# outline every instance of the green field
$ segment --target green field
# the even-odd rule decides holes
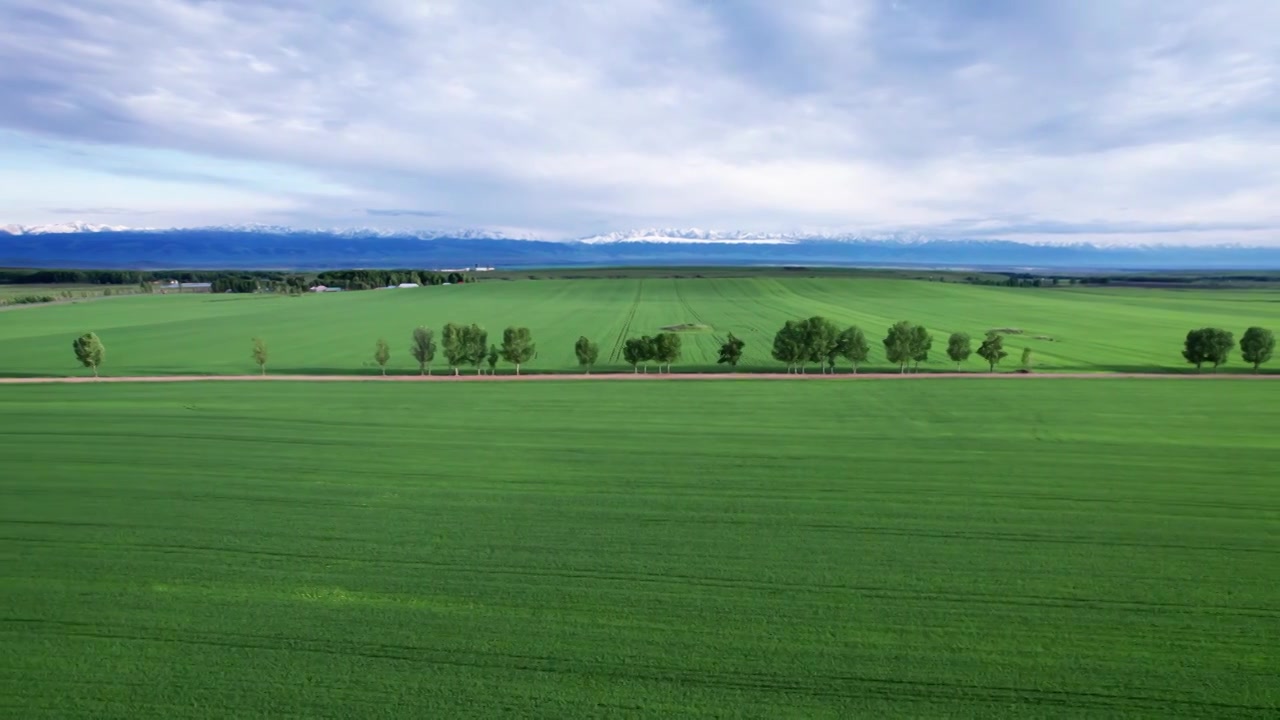
[[[1271,383],[1099,380],[992,383],[938,379],[899,383],[800,383],[240,384],[17,386],[0,388],[0,588],[0,716],[17,718],[698,717],[1276,717],[1280,710],[1280,449],[1274,433],[1280,386]]]
[[[65,306],[27,308],[0,313],[0,376],[83,374],[70,351],[71,339],[83,332],[97,331],[107,348],[106,375],[255,372],[250,355],[250,339],[261,335],[271,348],[270,370],[293,373],[373,373],[373,345],[380,336],[392,342],[391,370],[410,373],[416,369],[407,352],[411,330],[422,323],[438,330],[445,322],[480,323],[495,342],[509,324],[531,327],[540,355],[525,367],[537,373],[574,370],[573,342],[582,334],[600,343],[604,370],[627,370],[617,351],[627,336],[658,333],[663,327],[688,323],[712,328],[684,336],[684,355],[675,370],[711,371],[720,339],[730,331],[747,341],[744,370],[782,370],[769,356],[773,333],[788,319],[822,314],[842,324],[860,324],[872,339],[872,369],[887,369],[879,341],[890,324],[903,319],[927,325],[935,335],[933,354],[925,369],[952,370],[944,354],[947,334],[961,330],[977,337],[992,328],[1018,328],[1025,332],[1007,338],[1011,368],[1025,346],[1033,349],[1037,369],[1048,371],[1182,371],[1181,344],[1188,330],[1208,325],[1223,326],[1240,336],[1250,324],[1280,329],[1280,292],[1273,290],[1176,290],[1140,288],[1008,288],[893,279],[776,277],[655,278],[595,280],[489,281],[473,285],[287,297],[266,295],[143,296]],[[965,369],[986,369],[976,356]],[[1244,370],[1237,355],[1227,369]]]

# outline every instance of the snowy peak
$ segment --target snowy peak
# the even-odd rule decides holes
[[[922,244],[936,239],[918,233],[899,232],[870,234],[819,230],[772,233],[748,231],[726,231],[693,229],[661,229],[653,228],[619,232],[615,232],[577,239],[581,243],[594,244],[637,242],[656,243],[714,243],[737,244],[795,244],[808,241],[839,242],[891,242],[899,244]]]
[[[0,231],[12,235],[70,234],[79,233],[91,233],[121,231],[130,229],[126,227],[78,222],[74,222],[32,226],[14,225],[4,225]]]
[[[691,229],[662,229],[653,228],[612,233],[581,238],[576,241],[589,244],[630,243],[716,243],[741,244],[792,244],[798,239],[793,236],[753,232],[704,230],[695,228]]]
[[[195,231],[228,232],[249,232],[261,234],[288,235],[315,235],[319,234],[355,238],[406,238],[429,239],[445,238],[456,239],[533,239],[518,231],[477,229],[433,230],[409,230],[366,227],[330,228],[301,228],[288,226],[255,224],[236,224],[199,227],[185,229]]]
[[[0,233],[16,235],[69,234],[130,231],[154,233],[171,232],[206,232],[249,233],[271,235],[321,235],[354,238],[414,238],[426,240],[443,238],[458,239],[497,240],[501,239],[524,240],[543,239],[540,235],[518,229],[402,230],[367,227],[343,228],[302,228],[290,226],[253,223],[185,227],[155,228],[141,228],[77,222],[27,226],[14,224],[0,226]]]

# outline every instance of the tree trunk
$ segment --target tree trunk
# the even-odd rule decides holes
[[[520,363],[516,363],[515,367],[517,376],[520,375]]]
[[[454,371],[454,375],[457,376],[461,373],[460,372],[459,368],[455,366],[453,369]]]
[[[386,370],[384,365],[382,368],[381,366],[381,372],[382,376],[386,377]]]
[[[98,369],[96,365],[93,365],[92,368],[94,375],[95,379],[99,377]]]

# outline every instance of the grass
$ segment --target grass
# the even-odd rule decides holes
[[[529,372],[575,372],[572,346],[584,334],[601,345],[601,370],[626,370],[620,350],[625,337],[659,333],[663,327],[687,323],[710,326],[713,331],[684,334],[684,353],[675,370],[714,371],[719,342],[730,331],[746,342],[743,370],[782,370],[769,356],[773,333],[785,320],[822,314],[842,324],[859,323],[872,338],[872,369],[887,369],[880,340],[891,323],[904,319],[926,324],[935,334],[934,350],[924,369],[952,370],[944,352],[948,333],[964,330],[977,338],[989,328],[1016,327],[1025,332],[1006,341],[1012,368],[1023,347],[1032,347],[1039,371],[1188,371],[1179,354],[1187,330],[1217,324],[1240,334],[1250,325],[1280,327],[1280,290],[1180,290],[1125,288],[1070,288],[1018,289],[920,281],[850,278],[719,277],[491,282],[460,286],[311,295],[305,297],[212,295],[141,296],[96,303],[31,308],[0,313],[0,375],[66,375],[86,372],[75,365],[69,342],[80,333],[95,330],[107,346],[106,374],[237,374],[257,371],[249,354],[252,337],[264,337],[271,350],[270,370],[298,373],[377,373],[371,355],[379,336],[392,343],[391,371],[414,372],[408,349],[411,330],[422,323],[438,330],[445,322],[479,322],[496,342],[507,325],[530,326],[539,348],[538,357],[525,366]],[[966,369],[986,369],[975,356]],[[1238,359],[1226,369],[1244,370]]]
[[[0,588],[0,715],[25,718],[684,717],[1275,717],[1280,711],[1280,491],[1274,417],[1280,386],[1123,380],[1008,383],[575,383],[404,385],[213,384],[7,387],[0,394]]]

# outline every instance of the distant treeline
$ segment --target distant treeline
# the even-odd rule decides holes
[[[425,285],[457,284],[474,281],[474,277],[457,271],[445,273],[427,270],[399,269],[381,270],[373,269],[324,271],[316,273],[293,273],[282,271],[221,271],[199,270],[163,271],[98,270],[0,270],[0,284],[21,285],[136,285],[166,281],[212,283],[212,292],[254,292],[260,290],[303,290],[316,284],[353,290],[361,290],[410,283]]]
[[[549,271],[514,271],[485,273],[494,280],[662,277],[751,277],[780,272],[786,274],[808,273],[812,277],[893,277],[986,286],[1027,287],[1134,285],[1187,287],[1280,282],[1280,274],[1252,273],[1073,273],[977,272],[832,268],[787,266],[779,268],[602,268]],[[415,269],[351,269],[318,271],[182,270],[160,271],[61,269],[0,269],[0,285],[141,285],[170,280],[211,283],[213,292],[239,292],[304,290],[317,284],[348,290],[364,290],[406,283],[432,285],[470,283],[476,278],[468,272]]]
[[[317,273],[314,278],[317,283],[332,287],[341,287],[352,290],[371,289],[406,283],[425,285],[460,284],[474,281],[474,277],[457,271],[446,273],[422,270],[335,270]]]
[[[1004,274],[1003,279],[970,275],[963,278],[964,283],[976,285],[1016,287],[1037,287],[1069,285],[1105,285],[1110,284],[1111,278],[1107,276],[1045,276],[1022,273]]]

